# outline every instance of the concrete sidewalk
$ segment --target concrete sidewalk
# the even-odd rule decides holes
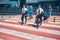
[[[17,16],[19,15],[0,15],[0,20],[12,18]]]

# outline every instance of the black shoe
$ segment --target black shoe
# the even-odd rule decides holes
[[[23,23],[22,21],[21,25],[25,24]]]
[[[26,21],[25,24],[27,23]]]
[[[42,25],[42,23],[39,24]]]
[[[39,24],[36,25],[39,26]]]
[[[35,27],[38,29],[39,27],[40,26]]]
[[[36,25],[37,30],[39,26],[40,25]]]

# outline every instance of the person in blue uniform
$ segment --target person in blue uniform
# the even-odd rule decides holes
[[[46,15],[47,19],[50,18],[52,12],[52,8],[50,4],[48,11],[47,9],[47,11]]]
[[[28,10],[29,10],[29,19],[32,19],[33,17],[33,8],[31,4]]]

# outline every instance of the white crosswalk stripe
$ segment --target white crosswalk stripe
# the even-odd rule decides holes
[[[44,37],[43,36],[39,36],[31,34],[23,33],[25,32],[20,32],[12,30],[0,28],[0,32],[1,32],[13,35],[25,38],[28,39],[26,38],[33,40],[44,40],[42,39],[47,40],[56,40],[56,39]]]
[[[53,27],[60,28],[60,26],[56,25],[46,24],[42,24],[42,26],[48,26]],[[36,25],[36,24],[29,22],[26,24],[31,24]]]
[[[18,21],[12,20],[5,20],[3,21],[12,22],[16,22]]]
[[[50,33],[58,35],[60,35],[60,31],[52,30],[45,29],[41,28],[38,29],[30,27],[22,26],[14,24],[11,24],[0,22],[1,25],[12,26],[13,27],[26,29],[31,30],[43,32]],[[14,25],[15,25],[15,26],[14,27]]]
[[[1,38],[0,38],[0,40],[5,40]]]
[[[32,40],[58,40],[54,38],[51,38],[43,36],[37,36],[39,35],[31,34],[27,33],[14,30],[4,28],[0,28],[0,32],[11,35],[20,37]],[[57,35],[60,35],[60,31],[48,29],[40,28],[37,29],[33,27],[29,26],[30,27],[26,26],[15,24],[10,23],[0,22],[0,26],[1,25],[12,27],[24,29],[34,31],[47,33]],[[46,24],[45,23],[40,26],[52,27],[59,28],[60,28],[60,26],[58,25]],[[18,21],[10,20],[5,20],[3,21],[11,22],[18,23]],[[28,24],[32,24],[33,25],[35,23],[28,22],[26,23]],[[59,22],[58,24],[60,24]],[[56,22],[56,24],[57,24],[57,23]],[[36,25],[37,24],[35,24],[35,25]],[[48,35],[49,34],[47,34],[47,35]]]

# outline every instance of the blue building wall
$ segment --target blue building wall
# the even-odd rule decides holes
[[[8,0],[0,0],[0,4],[9,4],[10,1]]]
[[[4,0],[0,0],[0,14],[2,15],[9,14],[14,14],[12,15],[16,14],[20,14],[21,12],[21,8],[19,7],[21,6],[26,3],[27,4],[27,3],[30,4],[32,3],[33,7],[37,6],[38,3],[42,4],[44,10],[46,13],[45,9],[46,11],[48,7],[48,5],[52,4],[54,13],[57,14],[59,14],[60,15],[59,13],[55,13],[58,12],[60,12],[59,10],[60,10],[59,6],[60,8],[60,1],[58,0],[59,1],[53,0],[26,0],[27,1],[25,3],[22,1],[25,1],[25,0]],[[15,5],[18,5],[18,8],[15,7]],[[34,12],[36,9],[37,8],[34,8]],[[2,3],[4,5],[1,6]],[[16,2],[13,2],[14,1]],[[35,4],[34,5],[34,3],[35,3]],[[6,4],[8,5],[5,5]],[[21,4],[22,5],[20,5],[20,4]],[[58,9],[57,10],[57,8],[58,8]],[[1,13],[2,13],[3,14],[1,14]]]
[[[26,3],[35,3],[41,1],[57,1],[55,0],[26,0]]]

